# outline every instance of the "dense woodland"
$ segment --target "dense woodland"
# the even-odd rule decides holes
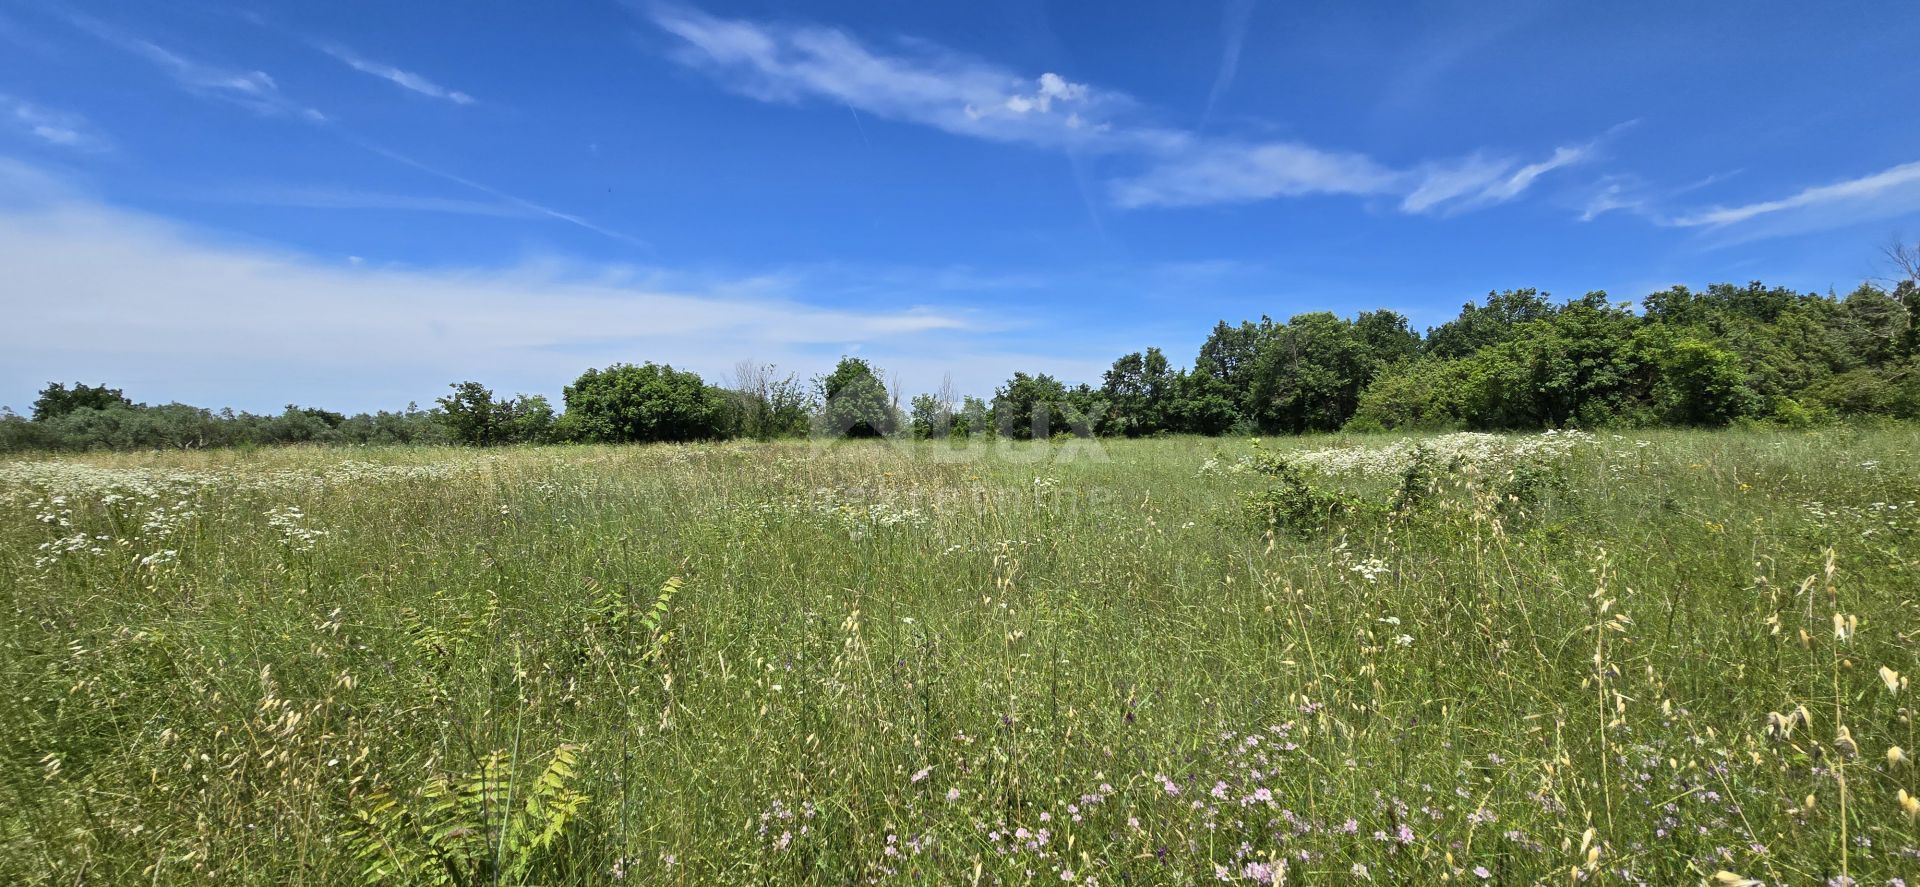
[[[431,408],[352,415],[293,405],[275,416],[178,405],[145,406],[104,385],[49,385],[26,417],[0,412],[0,450],[162,449],[307,443],[350,444],[617,442],[799,437],[808,435],[932,437],[981,434],[1005,436],[1198,434],[1461,429],[1495,430],[1752,424],[1800,428],[1843,420],[1920,420],[1920,263],[1906,262],[1896,283],[1863,285],[1843,297],[1749,284],[1665,289],[1633,305],[1598,292],[1560,303],[1533,289],[1498,291],[1422,335],[1391,310],[1367,311],[1348,319],[1326,311],[1215,326],[1190,366],[1176,367],[1157,347],[1119,357],[1097,387],[1017,371],[988,400],[944,390],[904,399],[880,367],[851,356],[812,381],[747,362],[722,384],[652,362],[588,370],[565,389],[562,412],[538,395],[499,396],[479,382],[459,382]]]

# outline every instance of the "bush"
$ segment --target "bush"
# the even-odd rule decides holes
[[[589,369],[564,390],[566,411],[556,423],[556,435],[564,439],[586,442],[679,442],[723,438],[726,430],[727,405],[724,393],[707,385],[697,374],[647,362],[640,366],[619,363],[602,370]]]

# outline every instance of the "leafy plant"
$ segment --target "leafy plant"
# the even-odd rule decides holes
[[[1308,536],[1343,516],[1379,510],[1377,506],[1345,491],[1323,489],[1311,484],[1305,470],[1279,454],[1259,450],[1257,441],[1253,464],[1254,470],[1273,479],[1270,487],[1244,496],[1244,507],[1249,517],[1258,525],[1269,529],[1282,530],[1300,536]]]
[[[579,746],[563,744],[556,748],[540,774],[524,787],[516,784],[512,759],[505,751],[493,751],[472,771],[456,779],[443,776],[430,781],[410,804],[381,787],[353,812],[347,834],[353,856],[362,862],[364,882],[438,885],[523,884],[544,863],[590,799],[572,786],[577,777]]]

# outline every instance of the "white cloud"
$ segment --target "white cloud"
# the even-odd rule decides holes
[[[1484,201],[1501,202],[1512,199],[1527,189],[1542,175],[1548,172],[1585,161],[1592,153],[1592,146],[1563,146],[1556,148],[1548,159],[1523,166],[1504,179],[1491,184],[1480,193],[1479,198]]]
[[[1362,155],[1328,152],[1295,142],[1247,145],[1220,144],[1172,159],[1138,177],[1114,183],[1112,197],[1121,207],[1182,206],[1251,201],[1320,193],[1362,195],[1386,193],[1398,188],[1401,176]]]
[[[685,42],[673,55],[681,63],[708,73],[733,90],[763,101],[797,103],[811,98],[839,103],[882,118],[934,127],[954,134],[997,141],[1096,150],[1178,145],[1186,141],[1184,134],[1150,128],[1114,129],[1108,119],[1134,104],[1126,95],[1094,89],[1050,72],[1031,78],[921,42],[908,43],[892,53],[873,50],[840,30],[814,26],[790,26],[724,19],[681,6],[654,6],[647,11],[653,23]]]
[[[1545,160],[1531,164],[1477,153],[1452,161],[1426,164],[1414,170],[1395,170],[1361,154],[1330,151],[1298,143],[1243,144],[1221,142],[1166,159],[1144,175],[1113,183],[1113,200],[1122,207],[1189,206],[1321,194],[1400,196],[1398,207],[1403,213],[1447,215],[1515,199],[1550,171],[1582,161],[1592,153],[1590,147],[1561,147]]]
[[[339,44],[316,44],[318,49],[358,71],[387,80],[405,89],[434,98],[449,101],[459,105],[473,105],[477,101],[467,93],[446,88],[418,74],[365,58]]]
[[[1777,214],[1811,214],[1841,211],[1852,218],[1877,217],[1920,209],[1920,161],[1893,167],[1870,175],[1826,185],[1809,187],[1789,197],[1730,207],[1717,207],[1672,219],[1671,224],[1684,227],[1727,226]]]
[[[1582,162],[1592,155],[1593,148],[1589,146],[1560,146],[1546,160],[1522,165],[1515,160],[1491,158],[1477,154],[1450,163],[1429,165],[1415,175],[1416,186],[1402,199],[1401,210],[1411,213],[1437,212],[1448,214],[1511,200],[1526,191],[1542,176],[1556,169]]]
[[[809,274],[732,278],[530,260],[504,267],[400,268],[346,259],[330,260],[221,240],[199,231],[76,195],[35,169],[0,158],[0,266],[8,269],[0,309],[16,334],[0,352],[0,403],[31,400],[31,387],[52,379],[109,379],[139,398],[270,409],[291,401],[354,409],[396,406],[437,396],[450,381],[476,377],[501,390],[554,393],[586,367],[651,360],[688,367],[717,382],[739,358],[770,361],[803,375],[829,367],[836,356],[856,350],[901,376],[909,391],[930,390],[949,369],[963,389],[984,393],[1014,370],[1058,372],[1097,380],[1101,360],[1019,353],[1019,337],[971,311],[933,308],[898,299],[872,298],[873,308],[835,308],[804,301],[796,293],[818,289]]]
[[[52,110],[0,92],[0,126],[11,128],[52,145],[83,150],[100,150],[106,147],[106,140],[95,133],[86,119],[80,115]]]
[[[148,40],[127,33],[98,20],[75,14],[70,16],[75,24],[96,37],[129,53],[145,59],[165,71],[179,86],[192,93],[233,103],[264,115],[275,116],[296,116],[312,122],[323,122],[328,118],[322,112],[294,101],[283,94],[272,77],[265,72],[223,68],[193,60]]]
[[[1476,154],[1453,161],[1428,165],[1414,178],[1415,184],[1401,201],[1400,208],[1409,214],[1432,211],[1445,204],[1466,201],[1483,192],[1514,167],[1512,159],[1495,159]]]
[[[1588,198],[1578,219],[1583,222],[1589,222],[1609,212],[1620,211],[1647,214],[1647,199],[1640,195],[1630,181],[1620,180],[1602,181],[1600,188]]]
[[[643,7],[654,24],[684,41],[673,57],[743,94],[768,102],[832,101],[883,118],[929,126],[958,135],[995,141],[1120,155],[1147,160],[1146,172],[1108,183],[1111,198],[1120,207],[1189,206],[1324,194],[1400,196],[1402,211],[1448,213],[1512,200],[1549,172],[1588,159],[1593,146],[1560,147],[1548,159],[1531,164],[1476,154],[1458,161],[1399,171],[1361,153],[1321,148],[1298,141],[1264,143],[1205,138],[1193,132],[1140,122],[1142,111],[1130,96],[1046,72],[1034,79],[918,41],[904,42],[900,52],[877,51],[838,29],[719,18],[681,5]],[[1211,102],[1232,78],[1251,3],[1229,11],[1226,27],[1228,42]]]

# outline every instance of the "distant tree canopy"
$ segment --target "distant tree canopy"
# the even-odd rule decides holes
[[[104,385],[50,383],[33,404],[31,420],[0,410],[0,449],[138,449],[306,443],[348,444],[697,441],[743,436],[764,439],[819,434],[856,437],[990,435],[1023,438],[1064,434],[1142,435],[1459,429],[1512,430],[1560,427],[1720,426],[1739,422],[1799,428],[1851,417],[1920,420],[1920,246],[1888,250],[1900,275],[1890,286],[1866,283],[1843,297],[1752,284],[1662,289],[1633,306],[1597,291],[1562,303],[1533,288],[1495,292],[1421,335],[1393,310],[1366,311],[1349,318],[1321,311],[1214,326],[1189,367],[1177,367],[1156,347],[1115,359],[1096,387],[1017,371],[986,401],[951,390],[916,396],[904,412],[877,366],[850,356],[808,386],[766,364],[740,363],[730,389],[709,385],[694,373],[650,363],[588,370],[566,388],[561,416],[537,394],[501,399],[479,382],[456,382],[433,410],[354,415],[292,405],[273,417],[179,405],[145,406]]]
[[[670,366],[647,363],[642,365],[616,364],[603,370],[589,369],[564,390],[565,412],[557,423],[559,433],[565,440],[612,443],[709,440],[729,436],[727,396],[692,372],[675,370]]]
[[[77,383],[70,390],[62,383],[54,382],[43,389],[32,406],[32,420],[37,421],[47,421],[57,419],[82,409],[106,409],[114,407],[130,407],[133,403],[118,389],[109,389],[105,385],[93,386]]]
[[[225,410],[218,412],[178,403],[150,406],[119,399],[104,406],[78,407],[31,421],[0,410],[0,451],[45,450],[150,450],[283,445],[288,444],[395,445],[449,442],[436,411],[422,411],[411,405],[404,411],[345,416],[331,411],[291,406],[275,416]]]
[[[545,443],[554,439],[555,414],[546,397],[538,395],[518,395],[510,399],[496,399],[494,393],[479,382],[467,381],[452,385],[452,393],[437,400],[440,407],[438,418],[452,441],[473,446],[486,446],[522,443]]]

